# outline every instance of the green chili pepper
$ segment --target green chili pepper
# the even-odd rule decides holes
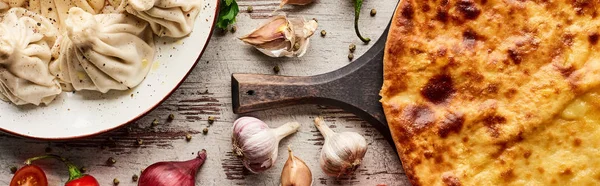
[[[354,0],[355,15],[355,19],[354,23],[355,31],[357,35],[360,39],[362,41],[366,43],[367,43],[371,40],[370,38],[366,38],[361,35],[359,31],[358,24],[360,13],[362,6],[363,0]]]

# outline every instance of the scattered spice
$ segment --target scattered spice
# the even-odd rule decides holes
[[[81,167],[80,170],[81,173],[86,173],[87,172],[87,168],[85,167]]]
[[[324,37],[325,37],[327,33],[326,30],[322,30],[321,32],[321,36]]]
[[[187,133],[185,137],[186,141],[189,141],[187,142],[191,141],[192,137],[192,135],[188,133]]]
[[[172,114],[169,114],[167,120],[170,122],[174,120],[175,118],[174,114],[170,113]]]
[[[351,60],[355,57],[354,56],[351,52],[349,55],[348,53],[348,59]]]
[[[10,170],[12,174],[15,174],[17,170],[17,167],[16,166],[12,166],[11,168],[10,166]]]
[[[235,33],[237,30],[237,26],[233,25],[235,26],[232,26],[230,30],[232,32],[230,33]]]
[[[273,69],[274,73],[278,74],[280,71],[280,67],[277,65],[273,67]]]
[[[37,26],[41,26],[41,22],[40,24],[38,21]]]
[[[113,179],[113,184],[115,185],[119,185],[120,181],[116,178]]]
[[[143,139],[137,138],[136,141],[137,146],[138,145],[142,145],[143,143]]]
[[[349,50],[351,53],[355,53],[354,52],[356,49],[356,45],[353,43],[352,42],[349,46]]]
[[[374,9],[371,9],[370,14],[371,16],[375,16],[377,13],[376,9],[372,8]]]
[[[132,177],[132,181],[135,182],[137,182],[139,178],[140,177],[136,174],[135,173]]]
[[[293,47],[294,51],[296,51],[300,49],[300,44],[299,43],[295,43]]]
[[[208,128],[204,128],[203,130],[203,134],[206,135],[207,135],[208,131]]]
[[[114,165],[116,163],[116,159],[112,158],[114,157],[109,157],[106,162],[108,165]]]
[[[208,118],[208,122],[209,124],[213,124],[215,120],[215,117],[213,116],[209,116]]]
[[[254,12],[253,11],[253,6],[248,6],[247,8],[247,12],[250,13]]]
[[[318,20],[315,18],[313,18],[311,19],[318,23]]]
[[[157,126],[159,123],[160,122],[156,119],[155,118],[151,124],[152,127]]]

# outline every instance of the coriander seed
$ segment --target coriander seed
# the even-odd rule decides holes
[[[138,145],[142,145],[143,143],[143,139],[139,138],[136,139],[136,144]]]
[[[213,116],[209,116],[208,118],[208,122],[209,124],[213,124],[215,120],[215,117]]]
[[[10,166],[10,170],[12,174],[15,174],[17,171],[17,167],[16,166],[12,166],[11,168]]]
[[[207,135],[208,131],[208,128],[204,128],[202,132],[203,132],[204,135]]]
[[[230,33],[235,33],[237,30],[237,26],[233,25],[235,26],[232,26],[230,30],[232,32]]]
[[[113,184],[115,185],[119,185],[120,181],[116,178],[113,179]]]
[[[355,57],[354,56],[351,52],[349,55],[348,53],[348,59],[351,60]]]
[[[300,49],[300,44],[299,43],[295,43],[293,47],[294,51],[296,51]]]
[[[188,133],[187,133],[185,137],[186,141],[189,141],[187,142],[191,141],[192,137],[192,135]]]
[[[112,158],[114,157],[109,157],[106,162],[108,165],[112,165],[116,164],[116,159]]]
[[[327,33],[326,30],[322,30],[321,32],[321,36],[324,37],[325,37]]]
[[[254,12],[253,11],[253,6],[248,6],[247,8],[247,12],[250,13]]]
[[[355,53],[354,52],[356,49],[356,45],[353,43],[352,42],[349,46],[349,50],[351,53]]]
[[[280,71],[280,67],[277,65],[273,67],[273,70],[275,74],[278,74]]]
[[[151,124],[152,127],[157,126],[159,123],[158,119],[154,119]]]
[[[370,14],[371,16],[375,16],[377,13],[376,9],[372,8],[374,9],[371,9]]]
[[[167,119],[169,122],[174,120],[175,118],[174,114],[170,113],[172,114],[169,114]]]
[[[85,173],[87,172],[87,168],[86,167],[82,167],[78,170],[80,170],[80,172]]]
[[[132,181],[137,182],[139,178],[140,177],[136,174],[135,173],[132,177]]]

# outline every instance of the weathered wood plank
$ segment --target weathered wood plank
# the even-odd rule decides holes
[[[312,37],[311,47],[303,58],[272,58],[266,57],[250,47],[235,39],[249,32],[269,17],[278,8],[279,0],[239,0],[241,12],[238,18],[237,33],[215,33],[201,61],[175,94],[155,110],[135,123],[113,132],[92,138],[63,142],[45,142],[0,135],[0,185],[8,185],[12,176],[9,172],[9,168],[14,165],[20,165],[25,158],[45,153],[48,146],[53,153],[62,154],[70,158],[77,164],[87,167],[89,173],[96,176],[103,185],[111,185],[114,177],[121,180],[121,185],[135,185],[131,180],[132,175],[154,162],[168,160],[183,160],[192,158],[197,151],[204,148],[208,150],[208,160],[198,175],[197,185],[278,185],[279,176],[287,154],[283,147],[291,144],[297,156],[305,160],[313,172],[315,185],[375,185],[381,183],[392,185],[409,185],[398,158],[393,149],[374,128],[357,117],[340,109],[314,105],[291,107],[248,114],[262,119],[273,128],[294,119],[302,124],[299,132],[283,140],[281,144],[277,165],[263,174],[255,175],[244,169],[242,163],[231,154],[231,124],[238,116],[233,114],[231,108],[230,74],[243,72],[272,74],[275,64],[281,68],[280,74],[308,76],[332,71],[348,64],[348,44],[353,43],[357,44],[356,57],[365,52],[370,45],[364,45],[355,37],[352,23],[353,19],[352,0],[317,0],[315,4],[305,7],[287,6],[275,13],[286,13],[290,16],[302,16],[308,19],[315,18],[320,22],[319,31],[324,28],[328,32],[326,37],[322,37],[318,34]],[[363,166],[351,177],[338,179],[325,176],[319,168],[318,157],[324,139],[313,125],[312,120],[319,115],[324,116],[335,131],[354,131],[364,135],[370,145]],[[367,0],[364,5],[361,21],[362,33],[376,40],[387,24],[397,1],[393,0]],[[55,162],[49,161],[41,166],[46,170],[51,183],[65,182],[67,178],[65,167]],[[110,167],[105,162],[109,157],[114,157],[118,162]],[[208,116],[215,116],[218,120],[210,126],[207,121]],[[378,14],[371,18],[368,13],[371,8],[377,8]],[[248,5],[254,6],[254,12],[250,14],[244,11]],[[184,138],[187,133],[192,134],[193,139],[187,143]],[[174,121],[166,121],[170,113],[175,115]],[[150,126],[155,118],[160,122],[157,126]],[[202,134],[202,130],[208,127],[209,131],[207,135]],[[141,145],[136,144],[138,139],[144,140]]]

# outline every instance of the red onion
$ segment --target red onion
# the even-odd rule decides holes
[[[138,186],[195,186],[195,179],[197,171],[201,165],[205,162],[206,158],[206,150],[203,149],[202,151],[198,152],[198,156],[194,159],[187,161],[178,162],[174,161],[168,162],[159,162],[151,165],[143,171],[139,179]]]

